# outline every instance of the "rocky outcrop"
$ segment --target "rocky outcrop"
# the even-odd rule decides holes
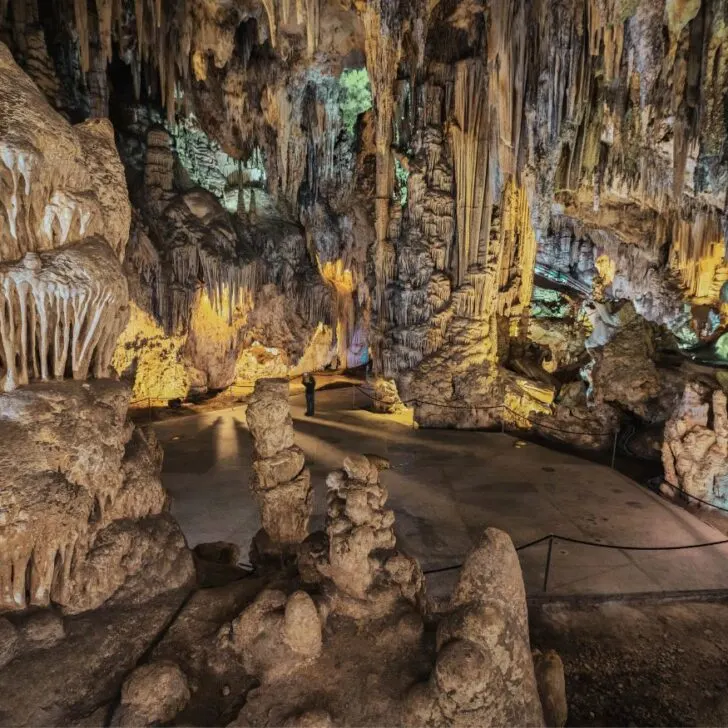
[[[529,643],[527,607],[517,553],[508,535],[495,529],[488,529],[477,547],[468,555],[451,599],[449,608],[437,627],[437,654],[435,666],[428,682],[414,686],[408,696],[404,711],[404,724],[410,726],[432,725],[503,726],[508,725],[543,726],[543,716]]]
[[[122,167],[109,121],[94,121],[72,127],[51,108],[40,92],[15,64],[7,48],[0,43],[0,279],[2,294],[0,374],[5,392],[0,401],[0,428],[6,446],[1,459],[5,479],[0,501],[0,612],[58,605],[65,613],[77,613],[112,604],[142,603],[163,592],[186,586],[194,579],[194,565],[178,526],[167,514],[167,496],[160,482],[161,452],[152,434],[139,431],[127,420],[130,392],[126,385],[106,380],[116,340],[128,317],[128,287],[121,266],[129,234],[130,208]]]
[[[279,679],[315,660],[322,652],[322,622],[313,599],[305,591],[297,591],[288,596],[282,591],[264,590],[257,597],[254,603],[238,616],[229,627],[223,627],[219,635],[220,646],[224,649],[230,649],[238,655],[248,673],[257,676],[265,683]]]
[[[135,669],[125,681],[121,691],[121,702],[111,721],[111,726],[147,726],[170,722],[185,706],[191,697],[187,678],[177,665],[171,662],[153,662]]]
[[[666,482],[680,490],[721,507],[728,507],[728,416],[726,408],[726,394],[720,389],[713,390],[706,385],[696,382],[686,384],[679,406],[665,425],[662,458]],[[666,489],[666,495],[674,495],[673,489]]]
[[[0,42],[0,192],[0,261],[16,261],[29,252],[40,252],[98,237],[104,240],[119,259],[123,258],[129,232],[131,210],[122,166],[115,148],[113,128],[108,120],[94,120],[73,126],[52,109],[40,91],[15,63],[7,47]]]
[[[254,443],[253,473],[250,484],[251,490],[260,508],[263,536],[257,540],[261,548],[264,542],[275,551],[289,551],[304,540],[308,533],[308,524],[312,509],[312,493],[309,472],[305,465],[303,452],[294,443],[294,434],[289,405],[289,384],[287,379],[261,379],[256,382],[255,389],[248,403],[246,418]]]
[[[389,379],[378,378],[370,382],[367,382],[362,391],[369,399],[373,411],[384,413],[394,413],[404,410],[405,406],[400,398],[395,380]]]
[[[6,482],[0,497],[1,510],[4,515],[0,528],[0,610],[17,610],[54,603],[71,613],[93,609],[105,603],[139,602],[167,590],[187,585],[194,577],[193,563],[177,524],[166,515],[167,497],[159,479],[161,454],[151,434],[138,431],[126,419],[130,391],[122,384],[104,380],[96,382],[69,382],[32,385],[4,395],[0,429],[8,446],[1,460]]]
[[[668,402],[668,407],[662,408],[659,400],[664,386],[655,363],[655,338],[653,330],[647,322],[635,313],[632,305],[628,304],[620,312],[618,319],[619,325],[608,342],[602,346],[590,350],[594,362],[591,372],[593,398],[596,404],[608,403],[619,406],[646,421],[663,421],[672,409],[673,402]]]

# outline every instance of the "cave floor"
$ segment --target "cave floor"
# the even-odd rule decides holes
[[[728,616],[728,602],[637,603],[610,603],[576,606],[549,604],[530,611],[531,643],[543,649],[556,649],[564,663],[569,714],[567,726],[659,726],[728,725],[728,637],[725,627]]]
[[[304,396],[294,395],[291,401],[298,443],[305,452],[315,491],[313,530],[322,527],[326,503],[324,477],[350,453],[376,453],[390,458],[392,469],[381,474],[395,512],[399,547],[418,558],[425,571],[459,564],[488,525],[507,530],[518,547],[550,533],[608,544],[647,546],[684,545],[722,540],[723,534],[686,511],[666,501],[609,467],[499,433],[412,429],[411,414],[380,415],[362,408],[369,405],[364,395],[349,388],[318,391],[316,417],[303,417]],[[237,542],[244,550],[259,527],[257,510],[248,489],[252,446],[242,407],[159,422],[154,427],[165,452],[163,482],[173,496],[172,510],[191,544],[220,540]],[[625,551],[554,542],[548,586],[549,592],[576,594],[606,594],[728,588],[728,545],[677,551]],[[543,587],[547,542],[520,552],[527,590],[537,594]],[[449,593],[458,571],[428,575],[428,592],[436,598]]]

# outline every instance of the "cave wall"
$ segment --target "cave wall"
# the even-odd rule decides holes
[[[303,356],[307,366],[372,364],[374,375],[395,381],[404,398],[463,406],[511,401],[535,415],[558,404],[561,385],[584,379],[583,399],[589,398],[589,371],[574,374],[578,353],[564,355],[570,339],[585,340],[584,353],[607,342],[624,301],[631,301],[638,315],[670,332],[682,346],[696,345],[726,324],[725,285],[726,122],[726,1],[574,0],[490,3],[479,0],[241,0],[223,5],[208,1],[56,2],[51,13],[41,0],[14,0],[2,6],[2,32],[17,58],[60,112],[71,118],[111,116],[135,214],[125,264],[134,303],[158,325],[158,336],[179,342],[167,355],[186,372],[179,387],[219,389],[268,369],[293,372]],[[569,320],[533,325],[533,302],[543,288],[566,287],[571,297]],[[130,331],[117,361],[132,375],[152,338]],[[418,419],[436,425],[439,416],[418,406]],[[322,326],[331,346],[321,346]]]

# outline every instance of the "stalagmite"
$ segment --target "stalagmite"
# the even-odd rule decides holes
[[[254,470],[250,485],[252,491],[261,509],[262,532],[256,536],[256,546],[259,557],[291,552],[308,535],[308,524],[312,509],[312,493],[309,472],[305,465],[302,451],[294,445],[294,435],[288,400],[288,379],[258,379],[245,416],[253,438],[255,451]]]

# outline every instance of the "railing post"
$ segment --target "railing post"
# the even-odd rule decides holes
[[[413,406],[412,410],[413,414],[412,421],[412,429],[414,430],[416,429],[416,425],[415,416],[417,404],[417,400],[413,400]]]
[[[543,589],[544,594],[547,592],[549,575],[550,573],[552,555],[553,541],[553,536],[549,536],[547,556],[544,576]]]
[[[619,429],[615,432],[612,451],[611,466],[612,469],[615,469],[616,454],[618,438],[619,434]]]

